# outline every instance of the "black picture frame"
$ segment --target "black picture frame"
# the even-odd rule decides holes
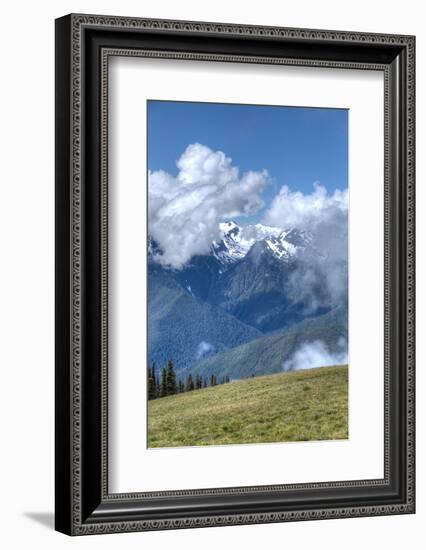
[[[56,530],[71,535],[78,535],[164,529],[415,513],[414,403],[414,272],[415,38],[411,36],[286,28],[71,14],[56,20],[56,431],[56,514]],[[108,399],[107,360],[107,174],[105,146],[108,111],[106,88],[108,55],[132,55],[137,51],[148,57],[184,58],[234,62],[295,64],[303,66],[334,67],[383,70],[385,85],[385,275],[385,294],[384,479],[289,485],[159,492],[153,493],[108,494],[107,463],[107,407]]]

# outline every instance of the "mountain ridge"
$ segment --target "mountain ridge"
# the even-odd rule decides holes
[[[289,328],[280,330],[267,334],[263,334],[258,338],[202,360],[193,368],[192,372],[208,378],[211,374],[221,377],[228,376],[232,379],[240,379],[255,376],[280,372],[284,370],[283,365],[305,344],[321,341],[326,345],[331,354],[341,351],[343,342],[347,346],[348,331],[346,322],[347,314],[347,306],[340,306],[322,316],[312,319],[307,319]]]
[[[312,244],[312,234],[306,231],[301,231],[293,228],[286,230],[277,227],[264,225],[259,223],[254,225],[240,226],[233,221],[219,223],[219,227],[221,234],[221,242],[213,241],[211,248],[212,254],[225,266],[242,259],[247,255],[255,244],[263,241],[267,246],[276,258],[285,261],[289,261],[296,255],[299,248],[304,249]]]
[[[325,289],[321,264],[327,258],[314,244],[314,234],[293,228],[284,231],[279,228],[257,224],[242,227],[232,221],[220,223],[221,241],[212,241],[209,254],[194,256],[183,269],[172,269],[162,265],[155,259],[162,251],[151,236],[148,242],[148,355],[150,363],[164,364],[170,357],[173,361],[180,376],[195,372],[205,376],[212,374],[237,378],[279,371],[284,361],[288,360],[297,347],[309,341],[321,341],[333,351],[341,338],[347,339],[347,306],[323,305]],[[310,269],[307,290],[314,306],[305,302],[303,297],[293,292],[292,285],[295,279],[305,277],[304,269]]]
[[[187,289],[183,288],[175,281],[171,275],[161,268],[150,266],[148,278],[148,358],[149,364],[165,365],[169,359],[173,359],[177,370],[191,366],[204,355],[210,353],[216,353],[256,338],[261,334],[258,330],[243,323],[219,307],[201,302]]]

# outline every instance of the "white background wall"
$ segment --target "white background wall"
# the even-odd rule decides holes
[[[75,1],[57,0],[50,2],[9,2],[2,6],[1,46],[0,131],[1,146],[0,243],[1,256],[0,283],[0,363],[1,367],[0,400],[0,544],[7,549],[32,547],[59,549],[71,546],[81,548],[201,548],[227,548],[234,544],[247,548],[270,547],[334,549],[376,548],[397,549],[414,543],[414,548],[419,548],[426,519],[425,448],[426,389],[425,362],[425,266],[425,163],[423,153],[425,149],[426,42],[422,1],[383,1],[359,0],[346,2],[329,0],[300,0],[296,2],[215,0],[211,3],[194,0],[153,0],[149,2],[99,0]],[[417,515],[209,529],[90,537],[71,539],[53,531],[53,446],[54,240],[53,181],[54,113],[54,18],[70,12],[95,13],[348,30],[417,34],[417,123],[418,287],[418,510]]]

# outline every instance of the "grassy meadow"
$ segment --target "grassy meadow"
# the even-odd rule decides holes
[[[332,366],[301,371],[289,372],[251,378],[227,384],[210,387],[148,401],[148,447],[172,447],[252,443],[266,443],[290,441],[335,440],[348,438],[348,366]]]

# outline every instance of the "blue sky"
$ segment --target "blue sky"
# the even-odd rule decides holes
[[[288,185],[292,191],[300,191],[306,194],[313,192],[313,182],[318,181],[331,193],[336,189],[346,189],[348,185],[348,110],[339,109],[245,105],[163,101],[149,100],[148,105],[148,167],[151,171],[164,170],[172,175],[177,175],[176,161],[189,144],[198,142],[214,150],[222,150],[241,171],[266,169],[272,179],[261,197],[267,206],[283,185]],[[260,213],[248,221],[256,221]]]

